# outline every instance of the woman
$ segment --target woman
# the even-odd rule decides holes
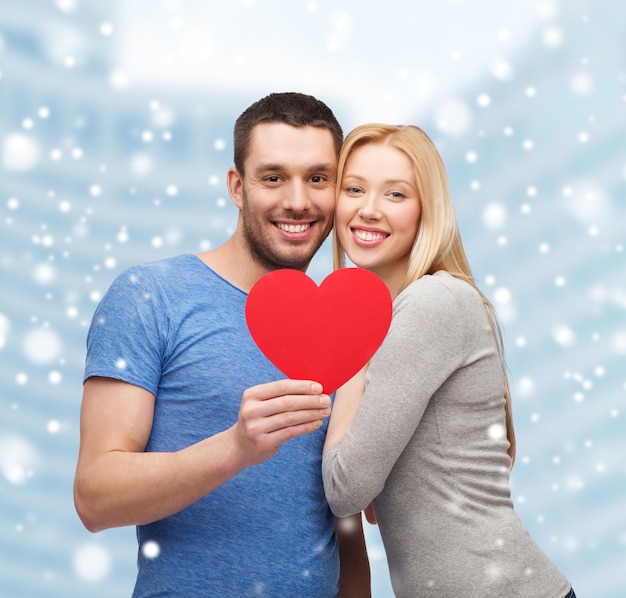
[[[475,285],[458,232],[443,162],[429,137],[417,127],[371,124],[358,127],[345,140],[339,159],[334,239],[336,268],[343,266],[344,250],[355,265],[374,271],[386,283],[394,299],[394,317],[387,337],[367,368],[337,392],[326,441],[323,468],[324,484],[329,503],[336,516],[347,516],[366,508],[372,502],[385,547],[393,586],[396,596],[487,598],[491,597],[560,598],[575,596],[569,583],[529,536],[514,511],[510,495],[509,474],[516,452],[500,331],[493,307]]]

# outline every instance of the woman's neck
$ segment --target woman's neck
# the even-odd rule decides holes
[[[397,264],[392,267],[370,268],[370,270],[381,278],[389,290],[392,300],[394,300],[400,292],[406,277],[407,269],[406,265],[403,263],[401,264]]]

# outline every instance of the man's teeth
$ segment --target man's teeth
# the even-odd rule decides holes
[[[378,232],[366,231],[355,229],[354,234],[360,239],[364,241],[375,241],[383,239],[388,235]]]
[[[306,231],[311,225],[310,223],[292,224],[280,223],[276,223],[276,226],[282,230],[291,233],[300,233]]]

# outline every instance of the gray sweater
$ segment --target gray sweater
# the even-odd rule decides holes
[[[482,300],[472,286],[442,271],[413,282],[395,300],[392,325],[384,342],[372,360],[366,378],[366,389],[354,420],[343,441],[329,448],[323,459],[324,486],[331,509],[340,517],[363,510],[372,500],[387,555],[394,593],[399,597],[468,598],[564,598],[571,585],[529,536],[516,514],[510,497],[508,443],[505,431],[503,372]]]

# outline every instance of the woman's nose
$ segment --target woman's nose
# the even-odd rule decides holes
[[[375,220],[380,219],[381,213],[379,209],[377,200],[375,196],[369,195],[371,196],[366,197],[358,212],[361,217],[365,220]]]

